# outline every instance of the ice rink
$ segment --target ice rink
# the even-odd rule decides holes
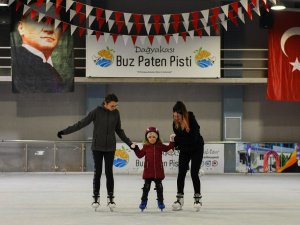
[[[0,225],[125,225],[166,224],[205,225],[298,225],[300,221],[300,175],[294,174],[287,175],[279,174],[260,174],[247,175],[243,174],[205,175],[201,177],[203,201],[203,206],[198,213],[193,208],[193,190],[190,176],[187,176],[185,190],[185,204],[182,211],[172,211],[171,206],[175,199],[176,191],[176,176],[167,176],[163,182],[166,208],[162,213],[156,206],[156,194],[152,184],[147,208],[143,213],[138,209],[143,181],[140,175],[115,175],[115,201],[118,207],[111,213],[106,204],[105,176],[102,177],[101,190],[101,206],[96,213],[91,207],[92,183],[93,173],[0,173]]]

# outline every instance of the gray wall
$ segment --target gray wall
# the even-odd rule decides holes
[[[106,87],[107,93],[112,92],[116,93],[120,98],[119,108],[122,119],[122,125],[129,137],[136,141],[143,141],[143,134],[146,127],[151,126],[156,126],[160,129],[163,139],[167,140],[171,132],[172,108],[176,100],[183,100],[189,109],[195,113],[201,127],[201,131],[206,141],[221,141],[222,133],[222,85],[170,84],[111,84]],[[86,99],[86,85],[76,85],[74,93],[60,94],[25,95],[11,93],[11,83],[0,83],[0,139],[38,139],[57,140],[56,135],[57,131],[77,121],[85,115]],[[296,142],[300,140],[300,103],[278,102],[270,102],[265,99],[266,85],[244,85],[243,90],[243,104],[242,141],[260,142],[267,141],[275,141]],[[82,140],[86,139],[84,130],[64,137],[65,140]],[[99,104],[103,101],[99,99]]]

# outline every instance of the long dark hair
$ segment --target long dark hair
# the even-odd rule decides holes
[[[189,127],[189,123],[188,112],[185,105],[182,101],[177,101],[175,105],[173,107],[173,113],[175,113],[175,112],[182,115],[183,118],[182,123],[177,123],[175,120],[174,122],[177,129],[180,127],[182,129],[186,129],[186,130],[188,133],[190,129]]]

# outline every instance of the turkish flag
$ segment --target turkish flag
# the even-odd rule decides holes
[[[269,62],[268,71],[267,94],[267,98],[271,100],[286,101],[300,101],[300,12],[290,12],[287,11],[283,12],[278,12],[274,13],[274,23],[269,32]]]

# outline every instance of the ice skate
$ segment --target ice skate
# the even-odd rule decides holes
[[[93,201],[91,205],[94,210],[97,211],[97,209],[100,205],[99,200],[99,196],[93,196]]]
[[[184,204],[184,197],[183,199],[184,195],[182,194],[177,194],[176,198],[178,199],[172,204],[173,211],[177,211],[181,210]]]
[[[107,205],[109,208],[111,212],[113,212],[115,207],[116,207],[116,205],[114,201],[114,196],[113,195],[109,195],[107,198]]]
[[[165,207],[165,205],[163,201],[158,201],[160,200],[157,201],[158,207],[162,212]]]
[[[194,197],[194,207],[198,213],[199,210],[200,212],[200,208],[202,207],[202,198],[201,194],[195,194]]]
[[[147,206],[147,200],[142,200],[140,206],[139,204],[139,208],[141,209],[142,213]]]

